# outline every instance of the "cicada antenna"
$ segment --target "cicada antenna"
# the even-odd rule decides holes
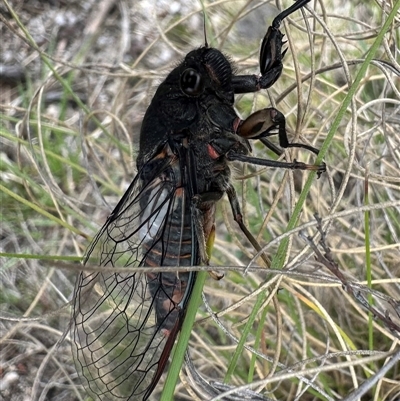
[[[200,0],[201,5],[202,9],[203,17],[203,27],[204,37],[205,45],[204,43],[205,48],[208,48],[209,46],[207,39],[206,21],[207,19],[206,7],[205,6],[204,1]]]
[[[203,11],[203,24],[204,38],[205,44],[203,45],[207,48],[209,47],[207,39],[206,21],[206,16],[204,8]]]

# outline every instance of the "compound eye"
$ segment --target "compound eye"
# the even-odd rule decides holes
[[[190,67],[183,72],[181,76],[180,81],[181,90],[186,94],[190,96],[198,96],[202,94],[204,90],[204,84],[203,79],[200,73]]]

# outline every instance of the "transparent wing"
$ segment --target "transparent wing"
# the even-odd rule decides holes
[[[187,297],[188,284],[195,276],[188,273],[142,273],[82,272],[77,279],[74,300],[73,325],[74,355],[77,368],[84,380],[88,391],[101,400],[146,400],[156,384],[164,368],[183,318],[182,303]],[[85,263],[108,267],[126,267],[182,264],[185,260],[185,254],[177,244],[185,242],[185,225],[190,219],[186,214],[184,189],[179,187],[179,168],[168,162],[157,160],[148,163],[137,176],[90,246],[86,254]]]

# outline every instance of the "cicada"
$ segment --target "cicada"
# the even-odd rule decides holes
[[[218,50],[206,45],[188,53],[182,62],[168,74],[156,91],[143,119],[140,135],[140,146],[137,161],[137,175],[87,250],[84,263],[107,267],[107,271],[83,272],[78,276],[74,297],[73,326],[74,353],[77,367],[84,380],[89,393],[101,400],[148,400],[166,366],[173,345],[181,327],[196,278],[196,272],[153,272],[151,268],[163,266],[175,267],[196,266],[208,263],[207,245],[214,236],[216,203],[227,193],[234,217],[250,240],[254,240],[242,221],[239,203],[231,179],[230,163],[234,161],[282,168],[323,171],[325,167],[296,162],[286,163],[252,157],[249,140],[264,139],[277,132],[282,147],[298,146],[319,152],[310,146],[288,143],[283,114],[273,107],[257,111],[244,121],[239,118],[234,109],[235,94],[253,92],[268,88],[278,79],[282,71],[283,45],[279,26],[284,18],[305,5],[310,0],[299,0],[275,18],[262,43],[260,57],[261,75],[234,75],[231,61]],[[148,273],[132,273],[110,272],[110,268],[130,268],[148,266]]]

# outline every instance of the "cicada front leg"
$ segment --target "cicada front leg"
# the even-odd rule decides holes
[[[284,43],[283,38],[284,36],[279,29],[283,19],[307,4],[311,0],[298,0],[290,7],[279,14],[273,21],[262,41],[260,52],[259,62],[261,75],[239,75],[233,77],[233,85],[235,94],[254,92],[271,87],[278,79],[282,72],[283,66],[282,61],[287,49],[282,49]]]

